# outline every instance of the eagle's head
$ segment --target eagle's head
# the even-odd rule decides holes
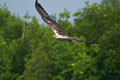
[[[55,35],[52,37],[56,39],[58,37]]]

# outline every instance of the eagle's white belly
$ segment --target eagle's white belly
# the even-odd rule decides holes
[[[60,35],[56,35],[56,38],[61,39],[67,38],[64,36]]]
[[[70,41],[72,40],[68,39],[66,35],[56,35],[53,37],[61,41]]]

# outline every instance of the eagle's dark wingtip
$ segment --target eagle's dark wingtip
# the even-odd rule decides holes
[[[38,0],[36,0],[36,3],[38,3]]]
[[[36,6],[38,4],[38,0],[36,0],[35,3]]]

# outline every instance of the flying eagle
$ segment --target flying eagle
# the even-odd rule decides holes
[[[54,33],[55,33],[54,38],[61,41],[71,41],[84,42],[88,43],[88,42],[92,43],[90,41],[86,41],[76,38],[71,37],[65,34],[64,30],[61,28],[61,26],[56,23],[57,22],[53,20],[44,9],[41,5],[41,4],[38,3],[38,0],[36,0],[35,5],[37,11],[41,16],[45,23],[47,23],[52,29]],[[95,43],[95,42],[94,41],[94,43]]]

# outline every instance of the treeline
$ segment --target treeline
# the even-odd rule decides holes
[[[65,31],[68,35],[79,38],[85,40],[92,40],[98,42],[104,42],[104,44],[93,44],[73,42],[62,42],[57,40],[53,38],[54,33],[53,32],[48,26],[44,25],[40,25],[36,17],[34,16],[32,17],[28,15],[28,12],[25,16],[25,19],[32,19],[32,21],[28,22],[15,15],[11,15],[11,14],[7,7],[5,5],[4,7],[0,6],[0,80],[120,80],[120,1],[118,0],[103,0],[101,4],[97,4],[95,3],[91,5],[87,4],[86,2],[86,7],[77,11],[72,17],[74,17],[74,20],[73,25],[68,19],[70,18],[70,14],[71,13],[66,10],[62,13],[59,14],[59,19],[56,18],[56,16],[52,16]]]

